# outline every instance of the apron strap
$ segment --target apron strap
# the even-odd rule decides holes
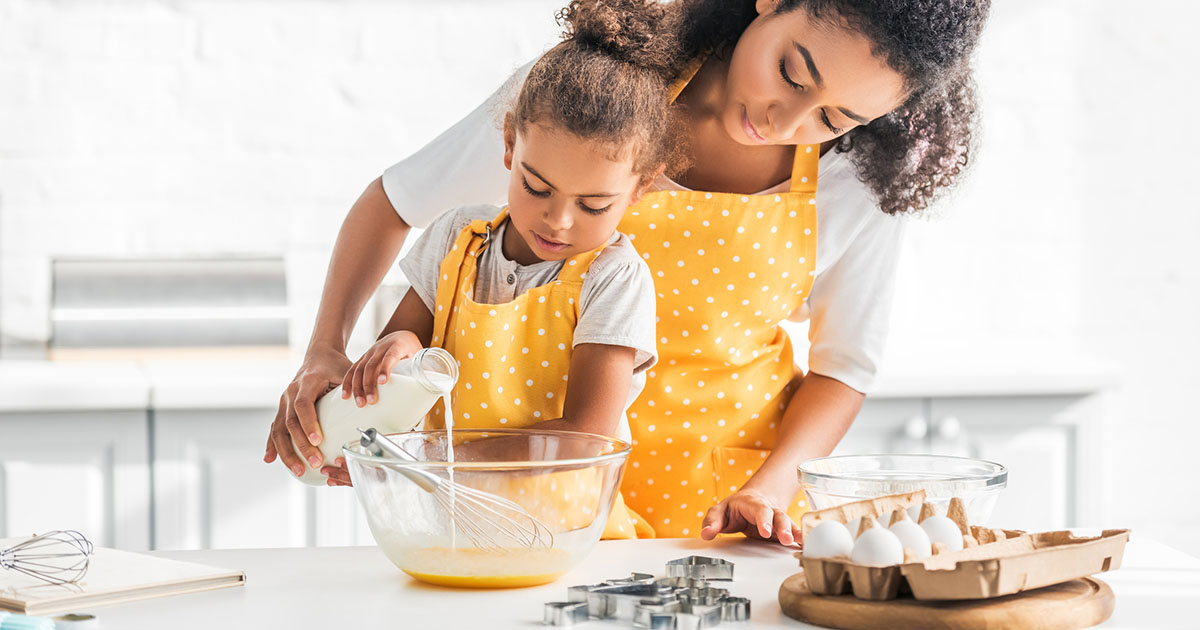
[[[440,264],[438,288],[436,292],[434,313],[435,319],[431,341],[432,347],[444,347],[446,337],[451,333],[449,327],[454,309],[458,308],[463,296],[469,297],[473,293],[478,257],[491,243],[493,234],[508,215],[507,206],[492,221],[474,220],[460,232],[451,249]]]
[[[818,166],[820,154],[820,144],[796,146],[790,186],[790,192],[815,194],[817,190],[817,184]]]

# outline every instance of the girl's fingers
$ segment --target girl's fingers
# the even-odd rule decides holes
[[[393,367],[402,358],[402,354],[397,348],[393,347],[384,353],[375,381],[381,384],[386,383]]]
[[[352,373],[352,395],[354,396],[355,404],[359,407],[365,406],[366,402],[365,393],[363,387],[363,372],[367,355],[366,355],[353,366]],[[370,349],[366,354],[370,355]]]
[[[368,404],[374,404],[377,399],[378,376],[380,372],[380,365],[384,357],[389,351],[378,352],[375,347],[368,353],[371,355],[364,363],[362,374],[362,391]]]

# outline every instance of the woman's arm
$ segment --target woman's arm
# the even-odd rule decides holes
[[[322,435],[315,409],[315,401],[342,382],[350,362],[345,354],[346,343],[360,312],[383,278],[408,234],[409,227],[396,213],[384,192],[380,180],[376,179],[370,184],[351,209],[338,235],[325,282],[314,330],[301,367],[281,398],[268,439],[264,461],[271,462],[277,457],[298,476],[303,473],[306,459],[313,467],[321,465],[322,456],[318,448]],[[293,439],[301,451],[297,455],[292,447]]]
[[[712,539],[719,533],[742,532],[749,536],[767,539],[775,538],[787,546],[800,539],[800,530],[787,515],[787,508],[801,489],[797,477],[797,465],[806,459],[828,455],[846,433],[861,408],[865,395],[834,379],[811,372],[803,377],[784,414],[775,447],[760,468],[742,488],[709,510],[704,519],[700,535],[705,539]]]

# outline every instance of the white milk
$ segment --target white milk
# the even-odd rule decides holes
[[[358,408],[353,398],[342,399],[340,387],[330,391],[317,402],[316,409],[324,439],[318,447],[324,456],[324,465],[333,465],[335,458],[342,456],[342,447],[348,442],[359,438],[358,428],[374,428],[382,434],[400,433],[411,430],[419,424],[438,399],[444,396],[447,401],[457,379],[457,366],[450,354],[439,348],[425,348],[409,359],[398,362],[393,368],[387,383],[378,385],[377,402]],[[318,470],[306,466],[305,473],[297,479],[311,485],[325,486],[328,478]],[[448,403],[445,410],[450,411]]]

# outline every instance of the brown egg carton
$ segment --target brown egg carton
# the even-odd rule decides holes
[[[947,516],[956,523],[963,534],[964,549],[949,552],[942,544],[934,543],[932,557],[920,561],[906,551],[905,562],[893,566],[875,567],[854,564],[847,558],[805,558],[802,552],[796,554],[804,571],[809,589],[816,595],[842,595],[850,592],[862,600],[886,600],[909,594],[917,600],[955,600],[992,598],[1051,585],[1119,568],[1130,529],[1104,530],[1099,536],[1076,536],[1067,530],[1036,533],[969,526],[961,499],[951,499]],[[807,513],[801,518],[801,528],[805,536],[819,521],[833,519],[845,524],[857,518],[874,518],[916,505],[921,505],[920,521],[933,513],[933,505],[925,502],[923,491],[886,496]]]

